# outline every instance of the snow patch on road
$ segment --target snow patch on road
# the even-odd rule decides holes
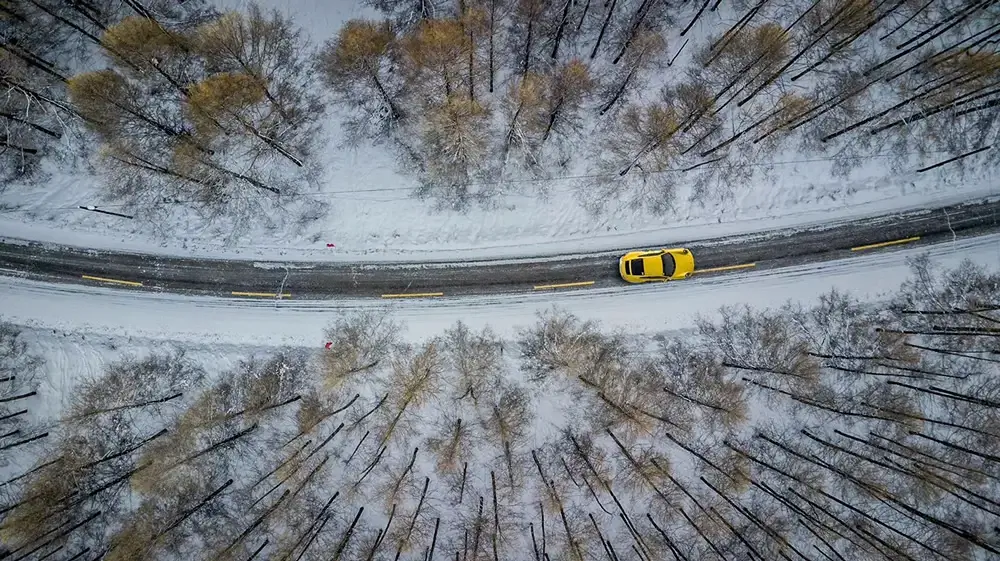
[[[314,269],[315,265],[305,265],[292,263],[270,262],[254,262],[252,267],[267,270],[307,270]]]

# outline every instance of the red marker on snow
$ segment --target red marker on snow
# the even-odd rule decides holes
[[[330,349],[331,348],[333,343],[331,342],[326,342],[325,344],[325,348],[328,349]]]
[[[331,243],[327,243],[326,246],[326,247],[330,248],[331,247],[335,247],[335,244]]]

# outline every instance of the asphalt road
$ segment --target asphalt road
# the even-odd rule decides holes
[[[587,282],[583,286],[555,287],[551,290],[570,290],[623,284],[618,275],[617,260],[625,251],[654,248],[623,248],[619,251],[585,255],[551,256],[495,261],[465,261],[458,263],[333,263],[284,261],[263,267],[260,261],[189,259],[153,255],[97,251],[83,248],[49,246],[18,240],[0,240],[0,273],[50,281],[101,284],[129,290],[147,290],[234,296],[233,292],[254,293],[253,298],[273,297],[279,292],[295,299],[318,299],[340,296],[381,298],[385,295],[439,294],[449,296],[534,291],[540,286]],[[709,274],[731,274],[742,269],[710,270],[754,263],[753,269],[775,268],[901,247],[910,247],[1000,231],[1000,199],[887,215],[874,218],[843,222],[810,229],[778,230],[753,235],[709,240],[692,240],[685,244],[669,244],[690,248],[695,257],[696,270]],[[861,246],[908,240],[904,243],[867,248]]]

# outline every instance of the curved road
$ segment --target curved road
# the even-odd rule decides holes
[[[292,298],[320,299],[335,296],[374,297],[462,295],[570,289],[621,284],[617,268],[618,257],[626,251],[643,248],[623,248],[619,251],[585,255],[554,256],[494,261],[466,261],[459,263],[367,263],[277,262],[195,259],[131,253],[104,252],[74,247],[54,247],[20,240],[0,239],[0,273],[50,281],[101,284],[135,290],[150,290],[256,298],[275,297],[279,292]],[[696,272],[710,274],[738,270],[731,266],[746,265],[757,269],[781,267],[813,261],[842,258],[858,252],[883,251],[899,246],[909,247],[1000,231],[1000,199],[849,221],[808,229],[778,230],[751,235],[671,245],[691,248],[696,260]]]

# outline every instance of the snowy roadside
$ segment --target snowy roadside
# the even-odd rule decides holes
[[[388,302],[350,299],[302,302],[290,301],[239,301],[210,297],[186,297],[169,294],[134,294],[103,288],[41,283],[8,277],[0,278],[0,309],[11,322],[37,328],[80,331],[98,336],[138,337],[152,340],[196,342],[202,344],[242,344],[262,346],[319,346],[323,328],[344,314],[361,309],[380,308],[392,310],[396,319],[407,324],[412,335],[419,337],[446,329],[460,319],[476,330],[489,325],[501,336],[509,336],[520,326],[530,323],[534,314],[555,305],[586,320],[599,320],[607,326],[637,332],[691,328],[699,315],[712,316],[720,306],[746,304],[757,308],[776,307],[790,300],[810,301],[834,288],[868,300],[882,299],[909,275],[908,258],[927,252],[940,268],[953,267],[965,259],[990,267],[1000,266],[1000,235],[989,235],[917,249],[888,251],[825,263],[652,286],[624,287],[541,294]]]
[[[1000,195],[993,182],[959,184],[943,190],[927,181],[917,184],[901,179],[853,185],[849,194],[838,193],[840,186],[796,186],[799,175],[790,173],[774,191],[750,189],[741,200],[704,207],[690,204],[673,215],[656,217],[623,209],[602,218],[591,217],[575,202],[573,189],[555,190],[546,202],[523,196],[510,197],[511,208],[491,210],[473,210],[465,214],[437,213],[403,193],[383,202],[356,200],[349,192],[335,202],[331,228],[305,236],[265,237],[227,246],[221,238],[181,231],[169,241],[120,228],[143,226],[126,220],[73,209],[71,201],[35,203],[37,209],[28,213],[0,212],[0,237],[95,249],[203,258],[315,261],[495,259],[615,250],[625,247],[642,247],[757,233],[781,228],[801,228],[918,209],[946,206]],[[21,191],[17,198],[31,199],[31,191]],[[67,195],[75,190],[68,187],[56,192]],[[15,193],[8,192],[0,201],[9,201]],[[64,210],[43,210],[64,205]]]

